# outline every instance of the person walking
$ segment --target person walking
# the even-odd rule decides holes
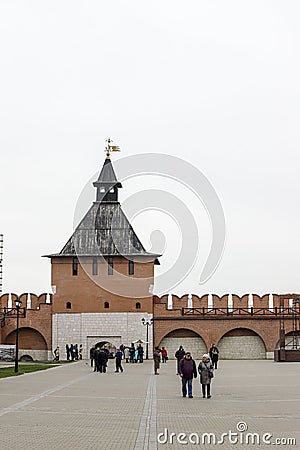
[[[104,349],[100,349],[99,354],[99,369],[100,373],[106,373],[107,363],[108,359],[108,355],[106,351]]]
[[[122,373],[123,373],[122,360],[122,351],[119,349],[118,349],[115,356],[116,369],[115,372],[118,373],[119,373],[119,368]]]
[[[218,362],[219,356],[219,350],[213,343],[209,351],[210,358],[213,365],[214,369],[217,369]]]
[[[90,357],[91,367],[93,367],[94,358],[95,350],[96,352],[95,346],[94,344],[90,349]]]
[[[70,358],[70,348],[68,344],[66,344],[66,349],[67,359],[69,362]]]
[[[178,350],[177,350],[175,354],[175,358],[177,359],[177,375],[179,375],[179,364],[180,360],[184,357],[185,353],[184,348],[183,350],[183,346],[180,346]]]
[[[211,380],[214,376],[213,371],[213,366],[211,362],[208,354],[204,354],[201,361],[200,362],[198,367],[198,371],[200,375],[200,381],[202,388],[202,392],[203,398],[206,398],[206,391],[207,393],[207,399],[211,398],[211,388],[210,390]]]
[[[134,362],[137,363],[138,361],[138,350],[136,347],[134,355]]]
[[[160,360],[161,360],[160,356],[159,347],[155,347],[154,354],[153,352],[154,368],[154,373],[155,375],[159,375],[159,373],[158,371],[160,367]]]
[[[130,355],[129,348],[127,347],[125,347],[124,352],[125,362],[128,363],[129,361]]]
[[[135,352],[135,348],[133,344],[132,345],[129,350],[130,356],[130,363],[134,363]]]
[[[74,348],[75,360],[78,360],[79,359],[78,348],[78,344],[76,344],[78,343],[74,344]]]
[[[140,343],[137,350],[138,350],[138,359],[140,363],[143,363],[143,360],[144,350],[143,348]]]
[[[79,351],[79,359],[82,360],[83,354],[83,346],[84,345],[80,344]]]
[[[188,396],[189,398],[193,398],[192,391],[192,384],[193,378],[197,378],[197,370],[195,361],[193,360],[190,352],[187,352],[184,357],[180,360],[179,365],[179,374],[181,378],[182,382],[182,393],[183,397],[187,397],[187,384],[188,386]]]
[[[74,361],[75,357],[74,345],[72,343],[70,346],[70,352],[71,360]]]
[[[165,347],[162,347],[161,351],[162,359],[162,363],[166,363],[168,358],[167,353],[167,351]]]
[[[54,359],[55,361],[59,361],[60,355],[60,350],[58,345],[54,351]]]
[[[93,354],[94,368],[94,372],[100,372],[100,362],[99,358],[100,348],[98,347],[94,349]]]

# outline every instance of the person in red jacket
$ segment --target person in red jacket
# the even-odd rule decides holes
[[[168,358],[167,355],[167,349],[166,351],[165,347],[162,347],[161,351],[162,359],[162,363],[166,363]]]
[[[193,360],[190,352],[187,352],[183,359],[179,362],[179,374],[181,378],[182,382],[182,393],[183,397],[187,397],[187,389],[186,385],[188,385],[188,396],[189,398],[193,398],[192,391],[192,384],[193,378],[197,378],[197,370],[195,361]]]

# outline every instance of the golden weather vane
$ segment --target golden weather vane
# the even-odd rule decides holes
[[[111,145],[111,144],[113,141],[109,138],[105,141],[107,142],[107,146],[105,147],[106,157],[108,159],[110,159],[110,153],[116,151],[120,151],[120,150],[119,146]]]

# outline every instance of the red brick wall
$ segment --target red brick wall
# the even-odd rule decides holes
[[[103,263],[98,263],[98,276],[92,276],[92,258],[86,258],[82,261],[84,265],[78,264],[78,276],[72,276],[72,264],[73,258],[52,258],[52,285],[56,285],[56,293],[53,299],[53,313],[80,312],[145,312],[152,313],[153,309],[153,298],[149,291],[149,286],[154,283],[154,261],[136,260],[134,266],[134,275],[128,276],[128,262],[127,258],[117,257],[113,259],[114,275],[108,275],[107,270],[107,264]],[[106,290],[101,287],[102,281],[109,281],[115,284],[119,292],[132,292],[132,297],[121,296]],[[66,302],[71,302],[72,308],[67,310],[66,306]],[[109,309],[104,308],[104,302],[109,302]],[[137,301],[141,304],[141,308],[137,310],[136,305]],[[118,276],[118,272],[126,276],[125,279]]]
[[[214,319],[202,320],[190,318],[181,320],[175,318],[172,320],[155,320],[155,345],[159,345],[161,341],[167,334],[176,329],[180,329],[185,328],[193,331],[200,335],[209,349],[212,343],[217,344],[226,333],[232,330],[240,328],[251,330],[260,336],[264,343],[267,352],[272,352],[274,349],[279,339],[279,320],[270,318],[261,320],[253,318],[245,319],[218,319],[220,320]],[[290,320],[286,325],[286,333],[292,330],[292,324]]]
[[[37,330],[30,328],[20,328],[19,333],[19,347],[23,349],[40,350],[47,350],[47,344],[44,338]],[[14,345],[16,340],[16,331],[14,331],[8,335],[5,340],[4,344],[10,344]]]
[[[45,349],[44,345],[42,348],[37,347],[43,342],[47,349],[51,349],[52,343],[52,305],[41,303],[38,310],[27,310],[25,319],[20,317],[19,324],[22,335],[25,339],[30,336],[29,345],[34,347],[25,347],[23,348]],[[1,343],[15,343],[16,318],[5,318],[5,326],[1,328]],[[26,329],[26,333],[24,335],[22,329]]]
[[[225,296],[220,297],[216,295],[213,295],[213,307],[216,308],[222,309],[226,309],[228,305],[228,295],[223,295]]]
[[[177,329],[182,329],[191,330],[200,335],[208,347],[213,343],[218,343],[223,336],[228,332],[235,333],[255,333],[260,336],[264,343],[268,353],[273,351],[279,339],[279,317],[275,317],[271,312],[266,311],[266,316],[249,316],[246,311],[240,317],[234,316],[223,316],[218,310],[216,316],[204,316],[197,315],[181,316],[181,307],[187,308],[187,295],[180,298],[173,296],[173,304],[176,308],[171,310],[167,310],[166,297],[165,295],[160,302],[159,297],[155,297],[153,313],[155,321],[154,324],[154,335],[155,345],[159,345],[162,339],[169,333]],[[261,297],[253,294],[253,308],[269,308],[269,296],[265,295]],[[213,294],[213,307],[225,310],[227,308],[228,294],[221,297]],[[241,297],[233,295],[233,303],[235,308],[243,308],[248,311],[248,294]],[[202,301],[207,309],[207,295],[200,299],[193,295],[193,308],[202,308]],[[287,333],[292,330],[292,320],[288,319],[285,322],[285,332]],[[274,306],[279,307],[279,296],[273,294]],[[285,301],[285,307],[288,307],[288,298]]]
[[[264,342],[268,352],[273,351],[279,339],[279,318],[269,313],[264,317],[244,315],[240,317],[232,316],[222,316],[221,312],[214,316],[181,316],[181,307],[187,308],[187,295],[181,297],[173,296],[173,309],[167,310],[168,295],[161,298],[149,294],[145,299],[127,298],[108,293],[95,284],[80,267],[78,277],[72,277],[72,257],[65,263],[53,261],[53,276],[52,283],[57,285],[57,294],[52,297],[52,304],[45,303],[46,299],[46,294],[39,296],[31,295],[31,309],[26,311],[26,317],[19,320],[24,339],[31,348],[43,349],[44,342],[47,349],[51,349],[52,335],[52,312],[112,312],[126,312],[130,311],[149,312],[154,314],[154,337],[156,346],[166,335],[174,330],[181,329],[189,330],[200,335],[208,347],[214,342],[218,343],[226,333],[254,332],[260,336]],[[14,333],[16,326],[16,318],[6,318],[4,327],[0,328],[0,343],[14,343]],[[134,275],[148,277],[153,281],[153,261],[145,264],[136,264]],[[268,308],[268,295],[262,297],[253,294],[254,308]],[[213,295],[214,308],[226,308],[228,295],[221,297]],[[207,295],[200,298],[193,294],[193,307],[207,307]],[[248,295],[241,297],[233,296],[236,306],[247,308],[248,304]],[[8,295],[4,294],[0,298],[1,308],[8,305]],[[285,333],[292,331],[292,320],[285,320]],[[274,294],[274,307],[279,307],[279,296]],[[66,301],[72,301],[72,310],[66,310]],[[104,301],[110,301],[110,309],[103,309]],[[27,299],[27,294],[20,295],[25,307]],[[141,304],[141,309],[136,311],[135,306],[138,300]],[[288,295],[285,301],[285,307],[288,307]],[[105,276],[104,271],[99,271],[100,275]],[[13,300],[18,296],[13,294]],[[124,262],[120,261],[124,268]]]
[[[208,308],[208,295],[204,295],[201,297],[196,296],[198,295],[193,295],[193,307],[196,308]]]

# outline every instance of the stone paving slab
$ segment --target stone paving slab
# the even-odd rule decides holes
[[[181,398],[181,386],[179,377],[174,374],[175,365],[169,360],[170,368],[162,368],[157,390],[158,406],[157,429],[158,433],[168,429],[168,433],[185,433],[189,436],[193,432],[199,434],[213,432],[218,436],[231,430],[235,432],[238,423],[242,421],[248,425],[248,431],[239,434],[244,435],[248,432],[261,434],[269,432],[278,437],[294,437],[298,442],[297,446],[291,445],[275,446],[285,448],[300,448],[300,363],[289,363],[281,364],[265,361],[220,361],[219,367],[212,382],[212,399],[203,399],[200,387],[199,378],[193,381],[193,399]],[[225,442],[221,445],[206,444],[205,448],[217,447],[221,449],[230,448],[257,448],[261,449],[273,447],[273,445],[256,445],[232,444]],[[159,445],[159,448],[173,449],[188,448],[196,448],[191,444],[179,444],[174,438],[171,446],[169,438],[169,443]]]
[[[262,434],[270,431],[275,437],[297,438],[297,445],[277,445],[276,448],[293,449],[300,448],[300,363],[275,363],[271,361],[221,361],[212,384],[212,399],[202,399],[199,380],[194,380],[194,399],[181,398],[181,385],[173,360],[161,365],[160,376],[153,376],[153,363],[149,361],[142,364],[124,364],[125,372],[118,374],[114,373],[114,362],[109,360],[108,374],[93,373],[86,360],[56,368],[12,378],[0,380],[0,449],[22,450],[107,449],[141,450],[195,448],[241,449],[246,448],[265,450],[272,448],[276,445],[250,445],[225,443],[199,445],[181,444],[176,440],[179,433],[184,433],[188,436],[194,433],[214,432],[218,438],[229,430],[236,431],[237,424],[242,421],[248,425],[248,432]],[[177,433],[172,444],[157,443],[157,434],[165,431]],[[246,432],[240,432],[244,437]]]
[[[0,424],[1,440],[0,448],[19,449],[110,449],[133,449],[136,443],[145,402],[145,398],[152,368],[152,363],[133,365],[128,365],[123,373],[114,373],[114,363],[110,360],[107,374],[94,373],[87,362],[79,362],[32,374],[0,380]]]

